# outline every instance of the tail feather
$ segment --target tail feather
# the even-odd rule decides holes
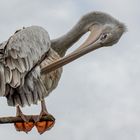
[[[21,98],[22,102],[22,106],[25,105],[25,104],[30,106],[29,101],[28,103],[28,98],[27,98],[25,93],[23,93],[19,92],[19,94]]]
[[[13,88],[10,88],[9,91],[9,93],[7,93],[6,98],[7,98],[7,102],[9,106],[15,106],[15,102],[13,97],[12,97],[14,92]]]
[[[18,92],[14,92],[13,96],[15,103],[15,105],[18,105],[23,106],[23,102],[24,103],[22,98],[21,98],[19,93]]]

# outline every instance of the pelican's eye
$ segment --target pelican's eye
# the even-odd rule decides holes
[[[102,33],[101,37],[100,38],[101,41],[103,41],[107,39],[109,35],[109,33]]]

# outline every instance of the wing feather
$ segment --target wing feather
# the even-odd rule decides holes
[[[0,64],[0,96],[4,96],[5,92],[5,79],[4,72],[4,68],[2,64]]]
[[[17,59],[18,55],[17,56],[17,51],[13,49],[12,48],[9,52],[11,57],[15,59]]]
[[[12,81],[10,83],[11,87],[15,88],[16,87],[20,86],[20,80],[21,78],[20,73],[17,69],[13,69],[15,70],[12,70]]]

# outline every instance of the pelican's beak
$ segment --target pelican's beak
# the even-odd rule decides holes
[[[43,73],[48,73],[67,64],[80,57],[92,51],[101,47],[103,46],[98,42],[98,40],[103,30],[102,26],[97,25],[93,25],[90,29],[90,34],[89,36],[83,44],[77,49],[75,51],[64,57],[49,65],[40,71]]]
[[[90,30],[90,33],[88,37],[84,43],[77,49],[73,52],[78,51],[84,48],[88,48],[88,46],[93,44],[97,41],[101,34],[103,30],[103,27],[100,25],[92,25],[94,26],[90,27],[89,32]]]

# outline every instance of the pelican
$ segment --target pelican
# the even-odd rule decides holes
[[[7,98],[7,102],[9,106],[16,106],[16,115],[22,118],[24,122],[22,123],[15,123],[15,128],[19,131],[29,132],[33,126],[29,121],[30,120],[29,116],[24,115],[19,107],[23,107],[26,105],[36,104],[41,100],[41,112],[38,116],[33,118],[38,128],[40,123],[40,118],[44,115],[49,115],[46,107],[44,98],[48,96],[57,86],[62,72],[62,67],[68,63],[96,49],[103,47],[111,46],[119,41],[120,38],[125,31],[125,25],[106,13],[100,12],[92,12],[83,16],[77,23],[69,32],[62,36],[56,39],[50,40],[49,36],[46,30],[39,26],[35,26],[27,27],[17,31],[5,42],[1,43],[0,48],[0,96],[3,96]],[[68,49],[77,41],[87,32],[90,32],[89,36],[83,44],[78,48],[74,51],[66,56],[65,55]],[[44,133],[49,128],[45,128],[42,130],[38,130],[40,134]],[[53,126],[51,124],[49,127]]]

